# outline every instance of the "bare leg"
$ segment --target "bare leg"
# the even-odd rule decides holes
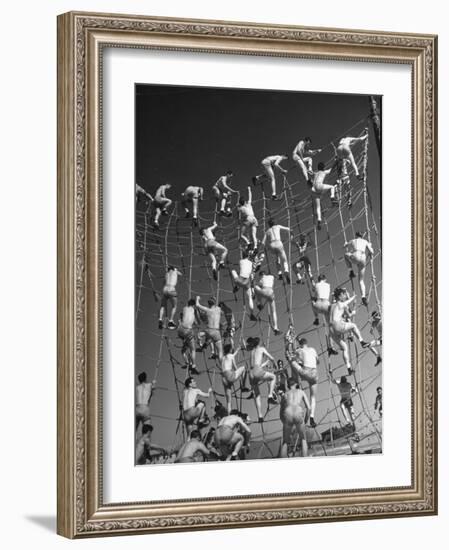
[[[344,254],[344,258],[346,265],[349,268],[347,269],[352,269],[352,264],[351,260],[352,258],[352,254],[348,252]]]
[[[197,218],[198,216],[198,199],[197,197],[193,197],[192,199],[193,209],[193,218]]]
[[[283,437],[280,455],[281,458],[288,458],[288,445],[290,441],[292,428],[290,424],[284,424],[283,427]]]
[[[358,277],[360,289],[362,297],[366,297],[366,289],[364,281],[364,276],[366,268],[365,266],[359,266],[358,271]]]
[[[228,415],[230,414],[232,407],[232,402],[231,404],[232,398],[232,387],[230,386],[225,386],[225,392],[227,408]]]
[[[315,213],[318,224],[319,223],[322,221],[321,216],[321,206],[320,197],[314,197],[313,201],[314,205]]]
[[[359,171],[356,163],[352,152],[350,148],[348,151],[348,157],[350,161],[355,174],[358,178],[359,174]]]
[[[213,252],[211,252],[208,254],[210,261],[211,259],[211,266],[214,271],[216,271],[217,265],[217,263],[215,255]]]
[[[305,180],[307,181],[309,177],[307,169],[303,161],[299,156],[295,156],[294,159],[300,171],[303,175]]]
[[[223,347],[222,342],[220,339],[219,341],[215,343],[215,349],[218,356],[218,359],[221,361],[223,357]]]
[[[254,310],[254,305],[253,298],[251,290],[251,288],[247,288],[246,291],[246,295],[249,309],[252,311]]]
[[[341,402],[340,407],[342,412],[344,416],[347,423],[350,423],[350,419],[345,405],[342,403]]]
[[[222,197],[221,200],[220,210],[223,212],[225,210],[226,202],[226,197]]]
[[[247,246],[249,243],[249,241],[247,237],[246,238],[247,228],[244,224],[243,226],[242,224],[241,229],[240,239],[244,241]]]
[[[316,406],[316,403],[317,383],[312,385],[310,385],[310,392],[311,408],[310,417],[314,419],[314,415]]]
[[[228,252],[227,248],[219,243],[216,243],[215,246],[215,251],[219,253],[220,253],[220,263],[224,263],[227,257]]]
[[[264,381],[270,382],[269,383],[269,393],[268,398],[272,397],[275,390],[276,383],[276,379],[275,375],[269,372],[266,372],[264,376]]]
[[[254,248],[257,248],[257,228],[255,224],[254,223],[251,227],[251,232]]]
[[[287,258],[284,247],[282,245],[282,247],[278,252],[278,261],[281,266],[283,266],[284,273],[285,272],[289,272],[289,268]]]
[[[231,455],[226,459],[229,460],[233,457],[237,457],[242,447],[244,442],[244,438],[241,434],[237,434],[234,436],[236,441]]]
[[[273,321],[273,329],[276,331],[278,331],[278,323],[276,305],[274,298],[273,300],[269,302],[270,313]]]
[[[174,317],[176,313],[177,307],[177,297],[172,297],[170,300],[172,307],[170,317],[169,321],[174,322]]]
[[[360,332],[360,331],[355,323],[351,323],[352,331],[356,336],[361,343],[363,340],[362,336]]]
[[[165,316],[165,303],[164,301],[160,308],[159,317],[159,321],[163,321],[163,320]]]
[[[255,398],[256,407],[258,418],[262,418],[261,407],[261,398],[260,393],[259,386],[257,382],[253,382],[255,383],[252,383],[253,391]]]
[[[276,184],[274,171],[271,165],[262,164],[265,170],[270,181],[272,191],[272,195],[276,195]]]

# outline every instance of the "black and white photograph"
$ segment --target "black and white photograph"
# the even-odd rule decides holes
[[[325,457],[382,453],[382,369],[382,97],[353,94],[141,84],[135,86],[135,465],[288,458]]]

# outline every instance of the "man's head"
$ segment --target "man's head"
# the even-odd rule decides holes
[[[318,282],[324,281],[326,280],[326,276],[324,274],[320,274],[318,277]]]
[[[169,189],[173,186],[169,183],[166,183],[165,185],[167,189]]]
[[[211,297],[208,300],[208,305],[210,308],[216,305],[216,301],[215,298]]]
[[[371,315],[374,321],[375,320],[379,320],[381,317],[380,313],[376,310],[374,311],[373,311]]]
[[[240,197],[239,201],[239,205],[243,206],[245,204],[246,200],[244,197]]]
[[[287,380],[287,385],[289,389],[296,388],[300,389],[298,388],[300,387],[299,384],[295,378],[291,377],[290,376]]]
[[[302,347],[307,346],[308,342],[306,338],[303,338],[299,339],[298,343],[300,347]]]
[[[289,155],[284,153],[285,154],[281,155],[285,160],[288,160],[289,159]]]
[[[174,271],[175,269],[175,267],[171,265],[168,265],[167,268],[167,272]]]
[[[363,236],[363,234],[359,231],[358,230],[355,234],[355,237],[358,238],[362,238]]]
[[[230,411],[230,415],[234,415],[239,416],[240,413],[238,409],[233,409]]]
[[[142,435],[144,435],[148,433],[152,433],[154,428],[153,427],[151,424],[144,424],[142,428]]]
[[[325,170],[325,164],[323,162],[319,162],[318,165],[318,170],[321,171]]]
[[[307,137],[304,138],[304,143],[308,145],[311,145],[312,143],[312,142],[311,138],[307,136]]]
[[[248,251],[244,250],[246,251],[242,251],[242,259],[247,259],[249,256]]]
[[[143,372],[138,375],[138,379],[139,383],[145,383],[147,379],[147,374],[144,372]]]
[[[340,300],[344,300],[344,298],[346,291],[345,289],[339,287],[334,290],[334,296],[337,301]]]
[[[190,298],[187,303],[188,306],[192,307],[196,305],[195,299],[191,298]]]
[[[233,176],[234,175],[232,171],[228,170],[226,173],[226,176],[229,178]]]
[[[277,361],[277,365],[278,369],[282,369],[284,367],[284,363],[282,359],[280,359]]]
[[[378,395],[382,395],[382,389],[381,387],[377,387],[376,390],[376,391]]]
[[[232,353],[232,345],[230,344],[226,344],[223,349],[224,354],[226,355]]]
[[[341,383],[345,383],[347,382],[347,378],[346,376],[342,376],[340,380]]]
[[[252,349],[258,346],[260,342],[260,338],[258,337],[249,337],[246,342],[247,347],[248,349]]]
[[[200,236],[203,236],[205,231],[204,232],[204,228],[200,228],[199,231]]]
[[[302,232],[299,236],[299,239],[300,243],[304,243],[306,240],[306,235],[303,233]]]
[[[265,274],[265,273],[262,269],[259,273],[259,277],[262,278]]]
[[[201,434],[199,430],[193,430],[190,435],[191,440],[192,439],[195,439],[200,441],[201,439]]]
[[[268,223],[269,227],[273,227],[274,224],[275,226],[275,224],[274,220],[270,218],[268,221]]]
[[[195,388],[196,386],[196,382],[194,378],[192,377],[188,377],[185,381],[185,387],[186,389]]]

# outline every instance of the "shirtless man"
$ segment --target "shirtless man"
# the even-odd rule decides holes
[[[336,150],[337,158],[342,159],[348,159],[350,163],[357,178],[361,179],[358,168],[353,155],[351,147],[356,144],[364,141],[368,138],[368,134],[366,132],[358,138],[352,137],[343,137],[339,142],[338,146]]]
[[[346,264],[350,270],[349,275],[351,279],[356,277],[352,268],[353,264],[357,266],[358,270],[358,278],[362,299],[363,305],[368,306],[368,302],[366,296],[366,289],[364,281],[364,278],[368,257],[372,257],[374,254],[373,248],[370,242],[363,238],[362,233],[356,231],[355,238],[350,241],[345,243],[344,247],[346,251],[344,256]]]
[[[153,202],[154,199],[153,198],[147,191],[138,184],[136,182],[136,202],[138,201],[140,196],[143,196],[151,202]]]
[[[275,255],[278,268],[278,273],[280,280],[282,276],[283,271],[288,284],[290,283],[289,268],[288,262],[284,247],[281,238],[281,230],[290,233],[290,228],[277,224],[271,219],[268,222],[269,227],[264,236],[262,241],[262,245],[267,247],[267,249]]]
[[[239,287],[243,288],[247,299],[249,310],[252,312],[254,308],[253,298],[251,288],[251,283],[253,271],[253,263],[248,257],[248,253],[243,253],[242,258],[239,262],[239,274],[234,270],[231,271],[231,275],[234,285],[234,292],[237,292]]]
[[[221,316],[222,312],[220,307],[216,305],[215,299],[211,297],[208,301],[208,308],[200,304],[200,297],[197,295],[196,302],[196,307],[201,311],[205,313],[207,318],[207,327],[204,331],[205,339],[200,349],[205,349],[210,342],[214,348],[213,357],[222,361],[223,355],[223,347],[220,330],[221,326]]]
[[[299,241],[295,241],[295,244],[298,249],[299,253],[299,257],[298,261],[294,265],[296,276],[296,284],[303,284],[304,275],[308,276],[308,277],[311,282],[313,277],[312,273],[312,269],[310,260],[306,254],[306,251],[310,244],[305,234],[300,234]]]
[[[318,165],[318,170],[313,175],[311,181],[312,184],[311,189],[313,208],[317,224],[317,229],[320,230],[322,221],[321,204],[321,197],[328,191],[330,191],[331,201],[335,196],[335,191],[337,183],[331,185],[324,183],[325,179],[332,171],[335,165],[328,169],[325,169],[324,163],[320,162]]]
[[[158,325],[159,329],[163,329],[163,320],[166,314],[168,314],[168,304],[172,305],[168,324],[167,325],[168,328],[174,330],[176,326],[174,319],[177,307],[177,293],[176,288],[178,277],[183,275],[177,268],[168,265],[165,277],[165,284],[162,291],[162,297]]]
[[[232,410],[230,415],[223,417],[219,422],[214,435],[214,440],[215,446],[220,453],[221,457],[228,461],[233,460],[237,460],[240,451],[244,445],[248,445],[251,435],[251,430],[242,419],[238,410]]]
[[[382,321],[380,313],[377,311],[373,311],[371,315],[371,319],[370,321],[371,325],[370,332],[374,339],[369,343],[370,351],[377,357],[376,361],[375,366],[377,366],[383,361],[379,353],[375,348],[382,345]]]
[[[215,229],[219,226],[215,223],[213,225],[207,228],[201,228],[199,232],[204,245],[204,248],[209,257],[211,261],[213,276],[216,281],[217,279],[217,255],[219,255],[219,261],[218,268],[224,267],[228,251],[226,247],[219,243],[217,241],[214,234]]]
[[[275,168],[283,174],[287,174],[287,170],[282,167],[280,163],[284,160],[288,159],[288,155],[274,155],[264,158],[261,162],[262,166],[266,174],[252,177],[253,184],[257,184],[261,180],[268,178],[271,185],[272,196],[272,200],[278,200],[276,193],[276,181],[274,169]]]
[[[383,412],[382,405],[382,388],[377,386],[376,391],[377,393],[374,406],[374,411],[378,410],[379,415],[382,419]]]
[[[252,195],[251,188],[248,186],[248,198],[246,201],[244,197],[239,198],[239,203],[237,207],[240,217],[241,226],[240,228],[241,232],[240,239],[244,241],[247,246],[250,246],[250,241],[247,235],[248,233],[252,241],[252,246],[255,251],[257,248],[257,231],[258,223],[253,211],[252,200]]]
[[[196,345],[193,327],[196,320],[195,313],[195,307],[196,303],[194,299],[189,299],[187,304],[183,309],[181,313],[178,328],[178,336],[182,341],[182,354],[188,369],[189,374],[199,374],[196,368]]]
[[[186,427],[187,434],[189,438],[196,422],[197,428],[201,429],[209,424],[209,420],[205,410],[205,403],[197,398],[201,397],[208,398],[212,393],[212,388],[209,388],[208,392],[206,393],[198,389],[195,379],[188,377],[185,382],[185,387],[183,395],[183,417]]]
[[[280,458],[288,458],[288,446],[291,440],[293,429],[296,428],[296,434],[301,445],[303,458],[308,456],[308,447],[306,437],[306,432],[305,425],[310,411],[310,407],[308,399],[306,395],[294,378],[290,377],[287,381],[288,390],[282,395],[280,407],[280,419],[283,425],[283,431],[282,444],[280,452]]]
[[[258,416],[258,422],[263,423],[262,407],[260,391],[259,385],[264,382],[269,383],[268,404],[277,404],[277,401],[274,394],[276,383],[276,377],[273,373],[266,370],[265,367],[269,364],[270,360],[275,365],[275,360],[261,343],[259,337],[251,337],[247,339],[246,347],[250,352],[250,380],[256,403],[256,407]]]
[[[295,148],[294,148],[292,156],[293,160],[297,165],[300,171],[303,175],[307,182],[312,174],[312,157],[317,154],[321,152],[321,149],[314,150],[310,149],[311,141],[310,137],[305,137],[299,141]]]
[[[186,214],[186,218],[188,218],[193,214],[193,221],[195,225],[197,225],[198,215],[198,203],[203,200],[203,193],[204,191],[202,187],[194,186],[188,186],[185,190],[181,195],[182,199],[181,203],[184,208]],[[190,210],[188,205],[192,205],[192,213]]]
[[[286,354],[292,369],[293,378],[299,379],[305,381],[309,384],[310,396],[310,406],[311,406],[309,422],[312,428],[316,428],[316,423],[314,419],[314,415],[316,406],[316,399],[318,380],[318,375],[317,366],[319,363],[319,359],[316,350],[312,347],[308,347],[308,342],[306,338],[302,338],[298,341],[299,347],[294,354],[289,350]]]
[[[319,325],[319,314],[323,315],[327,324],[329,321],[330,297],[331,288],[324,274],[320,274],[317,279],[317,282],[312,280],[312,284],[314,293],[312,300],[312,308],[315,315],[314,325],[317,326]]]
[[[211,453],[207,447],[203,444],[200,431],[198,430],[193,430],[190,435],[190,439],[183,444],[179,450],[176,458],[174,462],[177,463],[185,463],[204,462],[204,458],[209,457]]]
[[[351,315],[349,309],[349,305],[356,298],[354,294],[350,299],[345,289],[337,288],[334,292],[334,296],[336,300],[331,306],[329,315],[330,333],[331,337],[343,352],[344,361],[348,371],[348,375],[352,375],[353,371],[350,362],[348,346],[344,339],[352,333],[357,337],[362,347],[368,347],[369,343],[365,342],[356,324],[352,322],[344,320],[345,315]]]
[[[259,284],[254,286],[254,291],[257,303],[257,309],[262,310],[265,304],[268,303],[270,316],[272,320],[274,333],[276,336],[280,334],[280,331],[278,327],[278,323],[276,305],[273,287],[274,285],[274,276],[267,274],[263,271],[260,271],[259,278]]]
[[[226,206],[229,199],[230,194],[238,193],[238,191],[232,189],[229,185],[233,177],[233,171],[227,171],[225,175],[220,177],[215,183],[212,188],[215,197],[217,202],[220,206],[219,215],[232,215],[232,211],[230,208],[226,209]]]
[[[221,364],[221,371],[224,390],[226,398],[227,410],[229,415],[231,412],[232,391],[234,383],[238,381],[245,373],[246,370],[245,366],[237,367],[235,359],[240,350],[240,347],[233,353],[231,345],[227,344],[224,348],[224,355]]]
[[[144,371],[138,375],[138,381],[139,383],[136,387],[136,434],[141,423],[143,424],[150,419],[150,405],[149,405],[155,382],[147,382],[147,375]]]
[[[161,215],[168,215],[167,208],[173,203],[170,199],[166,197],[166,191],[171,188],[171,184],[165,184],[160,186],[157,190],[154,198],[153,205],[156,210],[153,223],[154,228],[157,229],[159,228],[159,219]]]
[[[331,371],[329,371],[330,377],[332,382],[337,385],[340,393],[341,398],[340,403],[340,407],[347,424],[352,424],[355,428],[355,414],[354,405],[352,400],[352,396],[357,393],[357,389],[354,385],[347,381],[346,375],[338,379],[334,379],[332,375]]]
[[[142,435],[139,439],[136,445],[136,455],[135,459],[137,465],[142,465],[146,464],[146,461],[151,459],[151,450],[159,451],[164,456],[168,455],[167,454],[164,448],[154,444],[151,441],[153,430],[153,426],[147,423],[142,426]]]

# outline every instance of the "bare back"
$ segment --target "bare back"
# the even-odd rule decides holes
[[[136,386],[136,405],[147,405],[149,401],[152,391],[152,384],[150,383],[142,383]]]

